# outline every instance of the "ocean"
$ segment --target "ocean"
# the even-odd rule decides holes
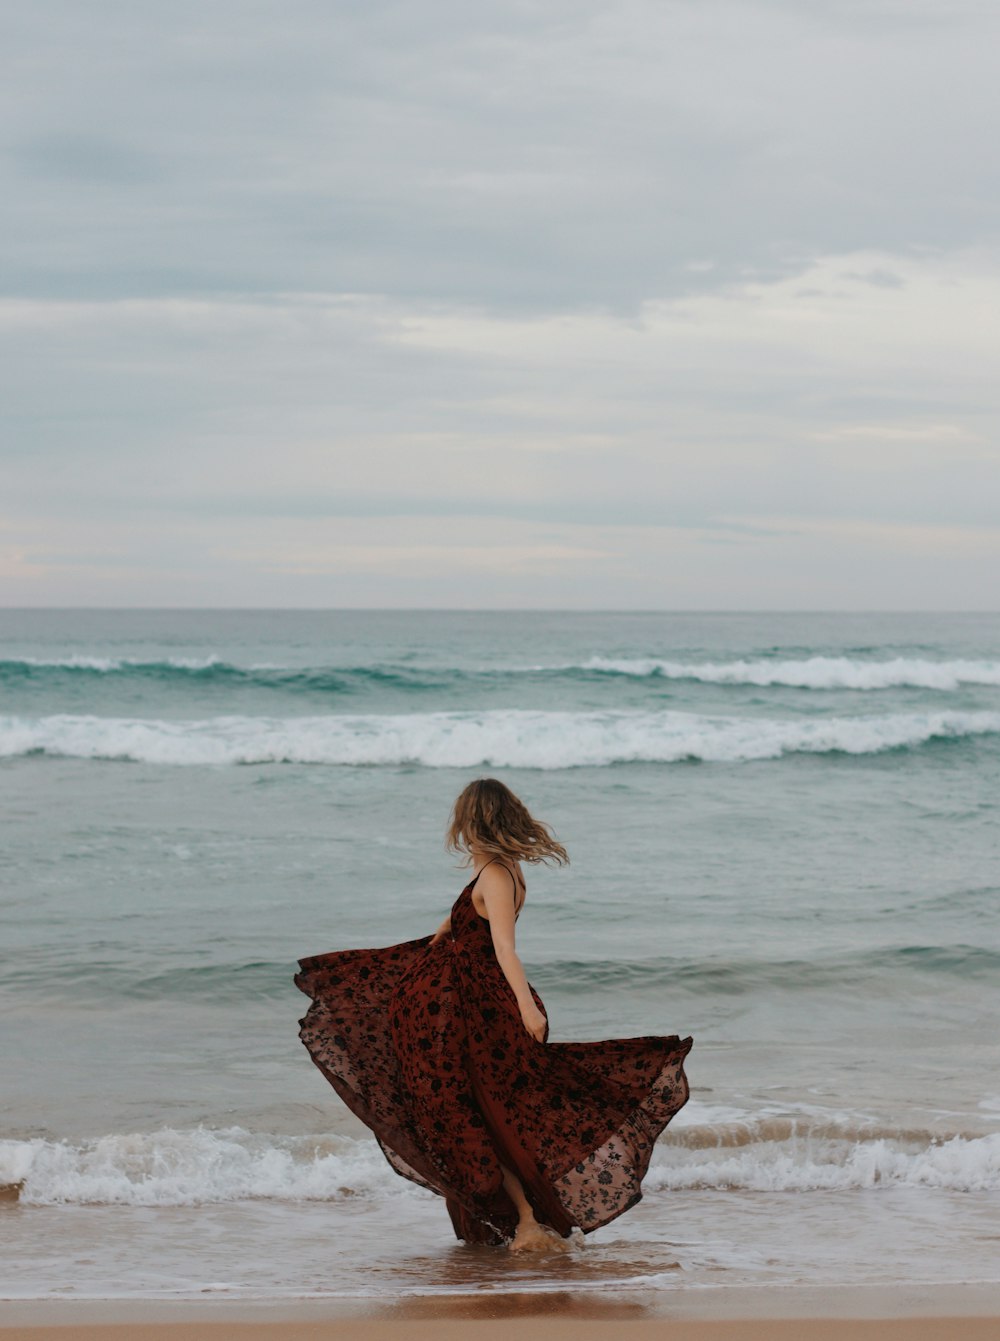
[[[0,611],[0,787],[3,816],[0,957],[0,1297],[396,1297],[495,1290],[699,1290],[752,1285],[1000,1280],[1000,869],[1000,616],[488,612]],[[297,958],[333,949],[390,944],[433,931],[469,877],[442,845],[450,804],[468,780],[500,776],[570,849],[569,868],[531,867],[517,942],[530,979],[546,1001],[553,1039],[692,1033],[691,1099],[658,1143],[641,1205],[554,1260],[522,1260],[456,1243],[442,1201],[393,1175],[366,1130],[343,1108],[296,1038],[307,1001],[291,984]]]

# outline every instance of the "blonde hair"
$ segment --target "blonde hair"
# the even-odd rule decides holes
[[[471,846],[496,856],[533,863],[550,861],[558,865],[568,864],[569,858],[565,849],[553,836],[550,826],[534,819],[519,798],[503,782],[490,778],[480,778],[467,785],[455,801],[446,835],[446,850],[467,854],[467,864],[471,857]]]

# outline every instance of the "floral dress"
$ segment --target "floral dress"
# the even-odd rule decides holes
[[[694,1040],[673,1035],[568,1043],[535,1040],[523,1026],[517,1001],[495,956],[489,922],[477,913],[471,895],[479,875],[463,889],[452,909],[450,934],[432,944],[430,936],[386,948],[336,951],[301,960],[295,983],[312,1000],[299,1030],[303,1044],[343,1101],[374,1133],[390,1165],[403,1176],[444,1197],[457,1236],[465,1241],[500,1244],[513,1237],[518,1215],[503,1185],[501,1163],[516,1173],[538,1220],[565,1237],[576,1226],[587,1234],[637,1204],[656,1138],[690,1095],[683,1062]]]

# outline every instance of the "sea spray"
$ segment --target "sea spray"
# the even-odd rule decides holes
[[[182,721],[62,714],[36,718],[0,716],[0,757],[44,755],[176,765],[216,765],[294,763],[356,766],[415,764],[433,768],[508,767],[548,770],[640,763],[668,764],[689,761],[737,763],[805,753],[867,755],[1000,733],[1000,711],[949,711],[807,718],[742,717],[663,711],[619,710],[580,712],[501,709],[480,711],[389,714],[345,714],[275,718],[230,715]]]
[[[162,1130],[150,1133],[113,1134],[77,1144],[43,1139],[0,1141],[0,1185],[19,1187],[21,1205],[78,1205],[183,1206],[250,1200],[315,1201],[426,1196],[393,1173],[373,1139],[328,1135],[284,1136],[232,1127],[227,1129]],[[955,1191],[1000,1191],[1000,1133],[977,1136],[911,1131],[894,1136],[820,1122],[814,1125],[802,1120],[756,1129],[754,1123],[719,1128],[678,1129],[658,1144],[646,1183],[647,1191],[704,1189],[773,1191],[844,1190],[898,1185],[935,1187]]]

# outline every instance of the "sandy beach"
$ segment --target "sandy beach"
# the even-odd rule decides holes
[[[511,1320],[480,1321],[473,1328],[463,1320],[394,1322],[376,1321],[245,1323],[236,1324],[195,1322],[155,1323],[138,1320],[130,1324],[26,1327],[2,1329],[4,1338],[42,1341],[224,1341],[348,1341],[500,1341],[513,1335]],[[947,1318],[909,1319],[849,1319],[721,1320],[713,1322],[619,1321],[610,1335],[625,1337],[632,1341],[766,1341],[922,1341],[995,1341],[1000,1332],[1000,1318]],[[596,1341],[609,1335],[608,1323],[591,1320],[535,1319],[517,1321],[517,1336],[525,1341]]]
[[[390,1305],[362,1300],[249,1301],[131,1300],[81,1301],[8,1301],[0,1306],[0,1338],[4,1341],[219,1341],[457,1341],[498,1341],[515,1335],[524,1341],[588,1341],[621,1336],[631,1341],[869,1341],[995,1341],[1000,1334],[1000,1286],[989,1284],[966,1285],[722,1290],[694,1291],[668,1299],[654,1294],[586,1296],[569,1292],[412,1298]]]

